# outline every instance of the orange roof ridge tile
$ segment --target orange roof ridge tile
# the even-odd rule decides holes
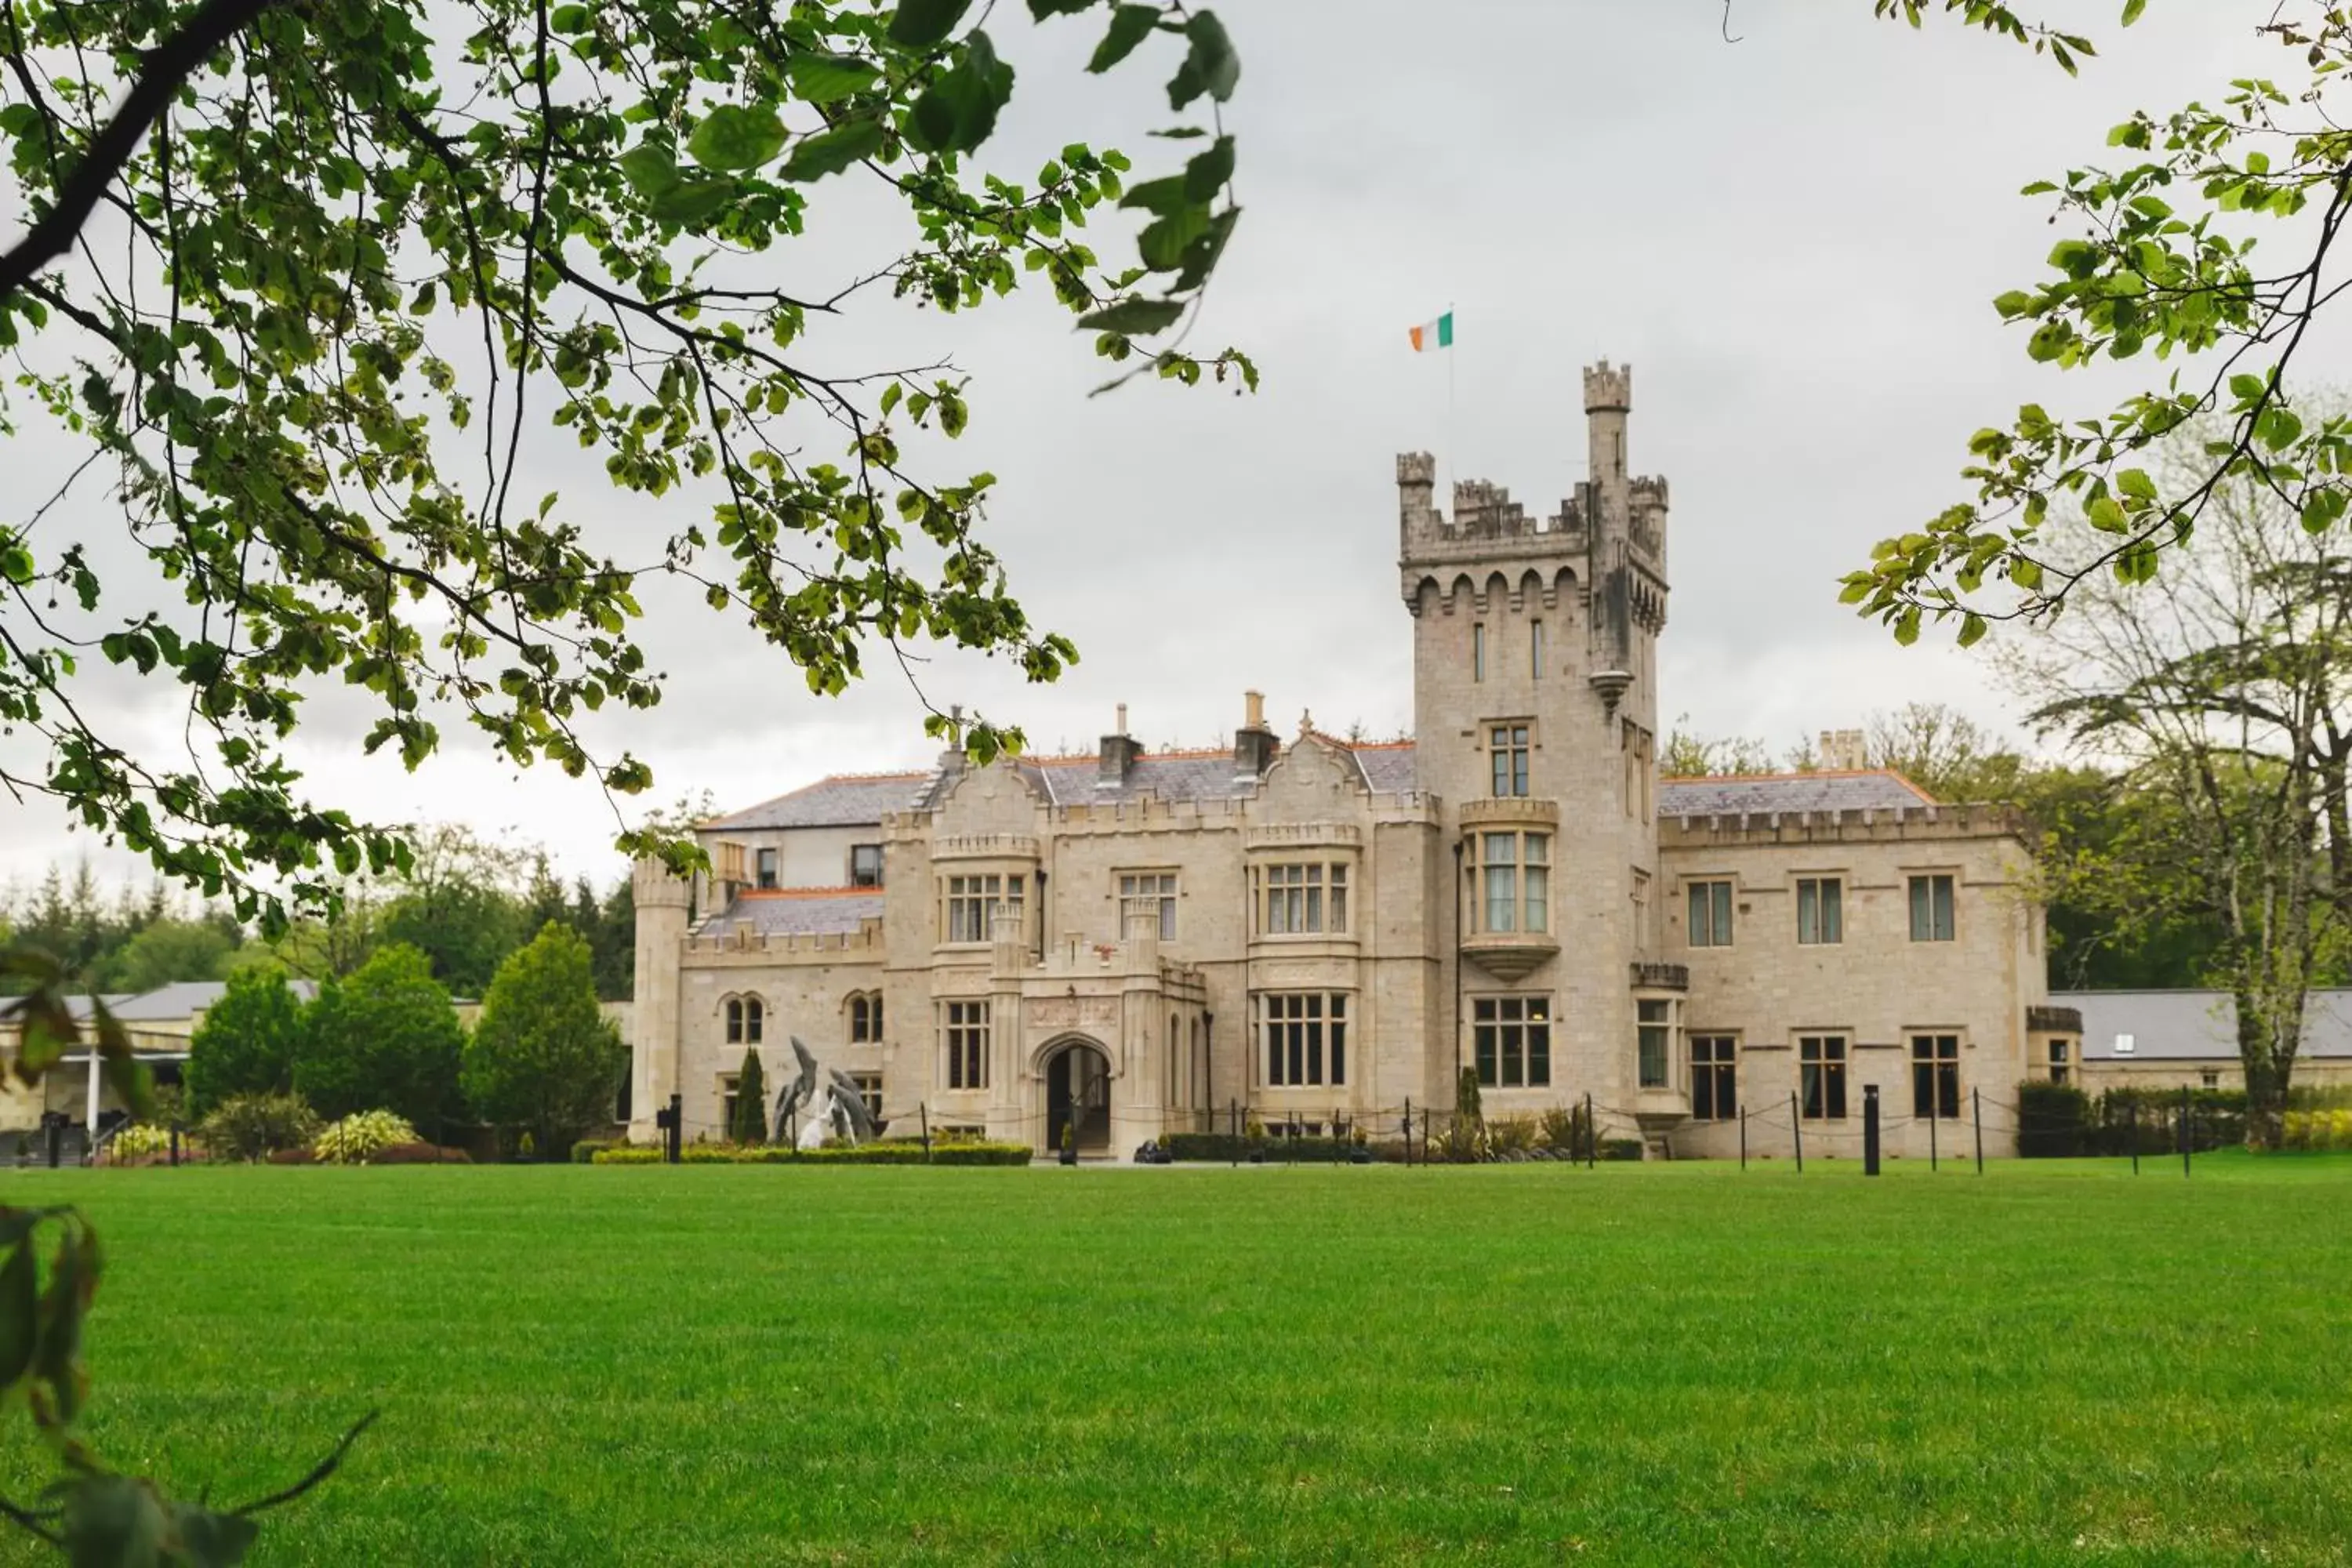
[[[880,887],[837,886],[818,888],[739,889],[735,895],[737,899],[762,900],[793,898],[824,898],[864,895],[881,896],[885,890]]]

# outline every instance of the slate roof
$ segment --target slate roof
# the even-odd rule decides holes
[[[1225,799],[1250,795],[1255,781],[1236,773],[1232,752],[1223,750],[1149,753],[1138,758],[1125,780],[1114,787],[1098,787],[1099,757],[1088,755],[1020,759],[1014,764],[1052,805],[1112,804],[1150,797],[1166,803]],[[826,778],[757,805],[701,824],[703,831],[877,826],[886,813],[927,805],[940,774],[912,772],[880,775],[847,775]],[[1330,743],[1355,756],[1368,786],[1376,793],[1405,793],[1415,788],[1414,753],[1411,742],[1353,746],[1333,740]]]
[[[745,928],[760,935],[821,935],[855,934],[866,920],[884,917],[884,893],[869,888],[746,891],[739,893],[730,905],[703,923],[697,934],[712,937],[728,937]]]
[[[119,1000],[109,998],[109,1005],[118,1020],[127,1024],[177,1021],[191,1018],[218,1004],[227,989],[224,982],[184,982],[167,984],[154,990]],[[298,997],[306,1002],[316,996],[316,983],[307,980],[290,980],[289,986]]]
[[[2082,1056],[2087,1060],[2111,1062],[2210,1060],[2234,1064],[2238,1059],[2234,1003],[2228,992],[2205,990],[2084,992],[2052,994],[2051,1005],[2079,1009],[2083,1017]],[[2308,994],[2300,1058],[2352,1058],[2352,989],[2316,989]],[[2115,1049],[2118,1036],[2130,1036],[2133,1048],[2127,1054]]]
[[[1661,780],[1656,808],[1661,816],[1673,817],[1838,811],[1860,809],[1890,810],[1937,804],[1928,794],[1891,770]]]

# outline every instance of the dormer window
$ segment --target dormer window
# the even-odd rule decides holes
[[[772,847],[763,847],[756,850],[756,887],[761,889],[775,889],[779,885],[779,851]]]
[[[884,885],[883,869],[883,846],[877,844],[863,844],[851,847],[849,885],[863,888],[878,888]]]

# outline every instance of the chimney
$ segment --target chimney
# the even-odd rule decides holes
[[[1097,786],[1099,790],[1122,788],[1133,765],[1142,752],[1142,747],[1128,734],[1128,711],[1126,703],[1118,704],[1116,732],[1101,737],[1100,759]]]
[[[1245,722],[1234,734],[1234,759],[1236,777],[1262,777],[1279,754],[1279,742],[1265,721],[1263,694],[1255,690],[1245,692]]]
[[[1857,730],[1821,731],[1819,744],[1819,765],[1825,772],[1857,772],[1867,768],[1867,754],[1864,731]]]

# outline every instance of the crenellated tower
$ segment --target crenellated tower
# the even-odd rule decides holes
[[[1420,452],[1399,457],[1402,590],[1415,624],[1416,777],[1440,799],[1460,866],[1443,942],[1449,967],[1458,952],[1463,1014],[1450,1037],[1445,1019],[1434,1022],[1430,1093],[1449,1103],[1454,1057],[1488,1075],[1487,1105],[1503,1111],[1563,1103],[1590,1091],[1605,1103],[1633,1105],[1637,1028],[1673,991],[1674,973],[1654,963],[1660,923],[1654,759],[1657,720],[1655,640],[1665,622],[1665,482],[1631,475],[1626,452],[1633,373],[1605,362],[1584,372],[1588,472],[1553,517],[1531,517],[1502,487],[1458,480],[1450,518],[1434,504],[1434,459]],[[1540,1068],[1534,1052],[1536,1023],[1544,1025]]]

